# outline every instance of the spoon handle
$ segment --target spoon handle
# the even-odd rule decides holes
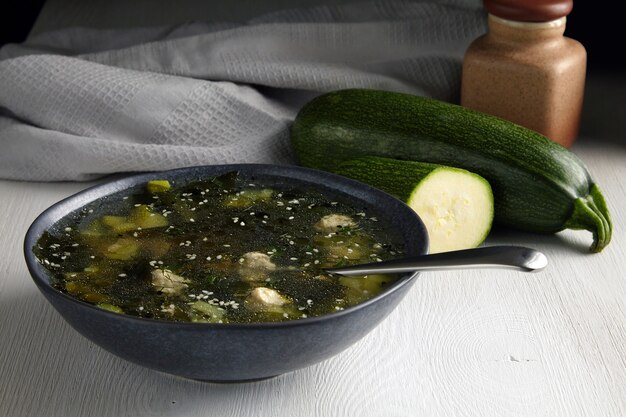
[[[487,268],[503,268],[520,270],[526,272],[538,271],[546,267],[548,261],[544,254],[533,249],[519,246],[493,246],[485,247],[403,258],[380,262],[334,268],[325,268],[326,272],[348,276],[355,275],[398,273],[421,271]]]

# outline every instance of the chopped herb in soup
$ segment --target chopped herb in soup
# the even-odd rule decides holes
[[[372,297],[380,292],[396,278],[391,275],[371,275],[364,277],[340,277],[327,274],[322,268],[390,259],[401,254],[402,246],[399,237],[390,235],[385,225],[365,209],[323,194],[314,189],[273,185],[260,179],[252,182],[233,172],[222,176],[178,185],[165,180],[154,180],[127,192],[122,192],[90,204],[42,236],[34,249],[37,259],[50,271],[54,288],[106,310],[141,317],[165,320],[220,323],[239,323],[281,321],[317,316],[338,311]]]

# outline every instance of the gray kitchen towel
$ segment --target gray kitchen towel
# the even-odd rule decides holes
[[[478,0],[377,1],[341,6],[328,6],[271,13],[243,24],[195,23],[165,28],[109,29],[69,28],[32,37],[26,44],[5,46],[0,52],[0,172],[2,178],[28,180],[89,180],[108,173],[169,169],[183,166],[245,162],[290,164],[295,162],[289,146],[289,126],[302,103],[322,92],[353,87],[384,89],[454,100],[458,94],[462,56],[470,41],[486,31],[485,16]]]

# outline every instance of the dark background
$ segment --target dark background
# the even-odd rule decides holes
[[[611,11],[606,5],[586,0],[588,1],[576,1],[572,12],[568,18],[566,35],[578,40],[586,47],[588,54],[588,70],[593,71],[599,71],[622,72],[626,71],[626,63],[624,42],[626,38],[622,14],[616,10]],[[9,42],[22,42],[27,36],[45,0],[5,0],[0,11],[0,46]],[[298,3],[294,1],[294,7]]]

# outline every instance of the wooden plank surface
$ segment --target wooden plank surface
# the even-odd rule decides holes
[[[623,119],[615,114],[625,109],[608,105],[617,88],[611,81],[591,85],[597,95],[583,121],[584,136],[574,149],[588,165],[602,188],[614,217],[614,241],[602,254],[592,255],[586,252],[591,239],[587,232],[566,232],[550,237],[499,230],[493,233],[487,244],[510,243],[532,246],[545,252],[551,261],[547,270],[538,274],[477,270],[423,274],[395,312],[363,340],[340,355],[318,365],[267,381],[247,384],[216,385],[185,380],[138,367],[108,354],[76,333],[51,308],[30,279],[22,255],[22,241],[28,225],[45,207],[87,186],[79,183],[28,183],[0,181],[0,352],[0,416],[88,417],[195,416],[365,416],[378,417],[439,416],[626,417],[626,253],[624,208],[626,204],[626,148]],[[99,27],[171,22],[189,19],[194,4],[226,20],[243,20],[264,11],[282,7],[286,2],[246,2],[238,13],[213,1],[174,2],[177,6],[159,7],[153,2],[50,0],[45,6],[33,32],[80,24]]]

